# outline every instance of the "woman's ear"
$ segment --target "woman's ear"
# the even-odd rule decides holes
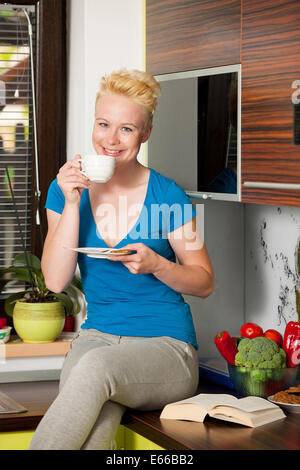
[[[149,138],[151,134],[152,129],[152,125],[149,125],[147,129],[145,129],[144,135],[142,141],[142,143],[145,143]]]

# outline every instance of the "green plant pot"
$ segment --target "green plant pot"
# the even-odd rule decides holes
[[[55,341],[63,329],[65,321],[65,314],[63,305],[59,302],[35,303],[31,303],[25,302],[23,299],[16,302],[13,313],[13,324],[17,334],[25,343],[47,343]]]

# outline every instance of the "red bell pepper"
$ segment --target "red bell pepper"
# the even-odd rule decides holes
[[[286,326],[284,336],[283,343],[282,347],[286,353],[287,367],[293,367],[297,366],[300,362],[300,323],[298,322],[290,321]]]
[[[242,338],[243,337],[238,337],[238,336],[236,337],[232,337],[232,341],[235,347],[237,348],[239,343]]]
[[[214,340],[216,345],[216,346],[220,353],[229,364],[234,365],[235,365],[235,356],[238,352],[237,348],[234,343],[233,339],[229,334],[227,331],[222,331],[216,335]]]

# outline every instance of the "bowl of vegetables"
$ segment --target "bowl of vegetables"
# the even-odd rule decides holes
[[[287,368],[252,368],[235,366],[228,364],[229,375],[234,388],[239,396],[250,396],[252,395],[266,398],[280,391],[295,385],[297,377],[297,367]]]
[[[294,322],[290,322],[287,326],[285,331],[284,338],[278,336],[274,336],[264,335],[263,331],[256,329],[255,333],[251,332],[247,338],[244,327],[241,328],[241,332],[245,335],[237,338],[231,338],[227,331],[220,333],[215,337],[215,342],[220,352],[227,361],[228,372],[233,386],[237,393],[241,396],[246,396],[253,395],[265,398],[287,388],[296,385],[299,366],[300,346],[300,323]]]

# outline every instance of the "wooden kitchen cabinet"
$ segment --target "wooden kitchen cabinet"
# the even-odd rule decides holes
[[[156,444],[150,440],[126,427],[122,425],[120,425],[116,438],[117,448],[119,450],[164,450],[164,448]],[[121,435],[123,431],[123,436]]]
[[[148,439],[120,424],[116,438],[116,450],[164,450],[164,449]],[[23,431],[0,433],[0,451],[7,450],[28,450],[29,446],[34,434],[35,430],[27,430]]]
[[[28,450],[31,441],[34,434],[34,430],[23,430],[25,431],[20,431],[0,433],[0,451],[15,450]]]
[[[240,0],[146,0],[146,70],[154,75],[240,63],[240,19],[241,7]]]
[[[294,105],[292,101],[292,95],[295,90],[292,86],[295,81],[300,79],[300,9],[298,0],[286,2],[279,0],[242,0],[242,47],[241,51],[242,71],[242,201],[269,204],[300,206],[300,147],[294,144]],[[256,187],[257,181],[266,187],[261,189]],[[254,181],[254,188],[246,185],[250,183]],[[293,189],[293,184],[298,185],[299,189]],[[275,183],[274,188],[268,187],[271,183]]]
[[[298,0],[285,1],[279,0],[216,0],[212,1],[200,0],[146,0],[146,70],[155,75],[241,63],[242,67],[241,102],[241,164],[242,202],[296,206],[300,206],[300,135],[298,135],[298,146],[294,135],[296,106],[293,102],[292,96],[300,98],[300,9]]]

